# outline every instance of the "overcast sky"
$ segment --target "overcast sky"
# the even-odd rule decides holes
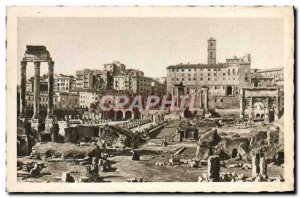
[[[252,60],[252,68],[264,68],[283,67],[283,21],[279,18],[54,18],[18,18],[18,65],[23,56],[27,45],[45,45],[49,51],[55,63],[55,73],[72,74],[76,71],[84,68],[97,69],[103,69],[103,64],[118,61],[122,62],[129,68],[136,68],[144,71],[146,76],[155,77],[166,76],[166,67],[173,64],[184,63],[207,63],[207,38],[214,37],[217,41],[217,62],[225,62],[225,58],[230,58],[235,55],[239,57],[250,52]],[[29,66],[27,70],[27,76],[33,76],[33,66]],[[42,74],[46,73],[47,67],[45,62],[41,70]]]

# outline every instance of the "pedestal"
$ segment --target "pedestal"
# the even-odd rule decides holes
[[[50,132],[51,128],[53,128],[54,123],[54,119],[52,118],[47,118],[45,121],[45,132],[49,132],[50,134],[51,130]]]
[[[33,133],[34,139],[38,142],[42,141],[41,140],[41,133],[40,135],[41,129],[41,120],[39,119],[32,119],[31,122],[31,128],[33,129]]]

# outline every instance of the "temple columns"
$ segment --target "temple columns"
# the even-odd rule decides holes
[[[54,74],[54,63],[55,62],[52,61],[48,62],[48,96],[47,113],[47,118],[52,118],[53,116],[53,101],[54,89],[53,85],[54,87],[54,76],[53,78]]]
[[[274,120],[276,123],[279,119],[279,98],[280,97],[276,96],[275,101],[275,107],[274,111],[275,109],[274,116]]]
[[[245,104],[244,99],[245,101],[244,96],[240,96],[240,119],[244,119],[245,108],[244,105]]]
[[[206,112],[208,109],[208,89],[205,89],[204,92],[204,108]]]
[[[199,95],[199,107],[201,110],[202,106],[202,90],[200,90]]]
[[[41,116],[39,114],[40,106],[40,62],[34,62],[35,73],[34,76],[34,113],[32,119],[37,119]]]
[[[45,128],[48,133],[51,133],[51,138],[52,142],[57,142],[57,137],[58,131],[55,130],[57,130],[54,126],[55,122],[53,116],[53,104],[54,86],[53,88],[54,82],[54,77],[53,79],[54,73],[54,63],[53,61],[49,61],[48,64],[48,92],[47,111],[47,116],[45,122]]]
[[[252,122],[253,120],[253,112],[254,114],[253,109],[253,99],[251,96],[249,104],[249,122]]]
[[[23,61],[21,61],[21,79],[20,96],[20,113],[19,118],[25,118],[26,116],[26,68],[27,62]]]
[[[270,119],[269,118],[269,98],[266,98],[265,110],[265,114],[264,121],[267,123],[269,123]]]

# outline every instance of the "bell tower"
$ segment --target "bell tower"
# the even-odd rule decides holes
[[[216,40],[214,38],[210,38],[209,40],[208,38],[208,60],[207,64],[209,65],[216,64]]]

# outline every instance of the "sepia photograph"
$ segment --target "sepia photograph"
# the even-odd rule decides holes
[[[12,6],[7,8],[7,94],[7,191],[12,192],[261,192],[285,192],[294,191],[294,7],[63,7],[24,7]]]

